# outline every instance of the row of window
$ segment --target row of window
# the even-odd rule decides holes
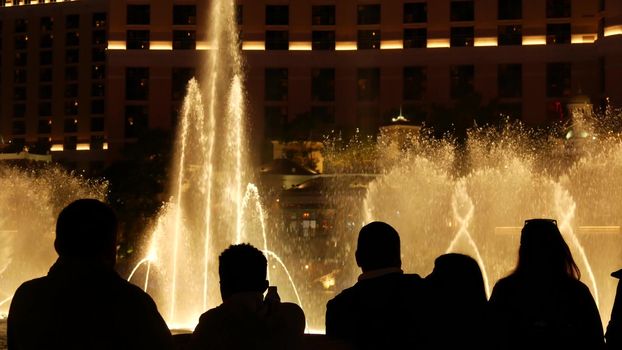
[[[66,88],[65,92],[64,113],[65,116],[77,116],[79,109],[79,102],[76,95],[77,84],[72,84]],[[50,101],[41,100],[38,104],[37,111],[39,117],[48,117],[52,116],[52,102]],[[90,101],[90,111],[91,115],[103,115],[105,111],[105,103],[103,99],[95,99]],[[15,101],[13,108],[13,117],[16,119],[23,119],[26,115],[26,104],[20,101]],[[40,93],[44,90],[47,86],[41,86]],[[47,96],[43,96],[47,99]]]
[[[522,45],[523,37],[521,25],[498,25],[497,46]],[[572,36],[571,26],[568,22],[560,24],[547,24],[546,44],[570,44]],[[451,47],[472,47],[475,43],[475,33],[473,25],[462,27],[452,27],[450,31],[450,38],[449,43]],[[403,30],[403,48],[426,48],[428,40],[427,28],[408,28]],[[382,37],[380,30],[357,30],[357,49],[380,49]],[[335,50],[336,42],[334,31],[312,31],[311,50]],[[266,31],[265,50],[289,50],[289,31]]]
[[[38,120],[37,127],[37,133],[43,135],[52,133],[52,129],[53,123],[51,118],[43,118]],[[63,122],[63,129],[64,133],[78,133],[78,120],[70,117],[71,118],[65,118]],[[26,122],[23,120],[14,120],[12,123],[12,135],[16,136],[25,135],[26,133]],[[90,119],[90,132],[104,132],[104,117],[94,117]]]
[[[129,25],[150,25],[150,5],[144,4],[140,4],[138,5],[127,5],[126,22]],[[196,25],[196,5],[174,5],[172,17],[173,25]]]
[[[97,13],[93,13],[91,17],[91,24],[94,29],[105,28],[107,21],[107,14],[102,12]],[[80,15],[77,14],[65,15],[65,29],[69,30],[73,29],[78,30],[80,26]],[[16,35],[22,33],[24,34],[29,33],[28,27],[30,22],[29,19],[21,18],[14,21],[14,31]],[[39,21],[40,29],[42,33],[52,32],[55,21],[55,17],[41,17]]]
[[[571,68],[571,63],[547,63],[546,71],[547,98],[570,96]],[[504,64],[498,66],[498,96],[505,98],[520,98],[522,94],[522,64]],[[311,71],[311,85],[312,101],[319,102],[330,102],[335,101],[335,68],[318,68]],[[426,90],[427,80],[427,68],[422,66],[403,67],[403,100],[418,100],[423,98]],[[133,101],[146,101],[149,96],[149,68],[141,67],[126,68],[126,100]],[[266,68],[265,73],[265,100],[275,102],[288,100],[288,68]],[[473,65],[457,65],[450,68],[450,82],[452,98],[459,98],[474,92],[473,87],[475,76],[475,69]],[[373,101],[379,97],[380,87],[380,68],[360,68],[357,72],[357,96],[360,101]],[[172,70],[173,83],[172,81],[173,100],[179,100],[184,94],[186,83],[195,73],[194,68],[176,68]]]
[[[50,151],[52,147],[51,138],[49,137],[39,137],[36,143],[28,145],[30,151],[37,154],[46,153]],[[104,150],[106,143],[105,139],[103,135],[94,135],[90,137],[89,150]],[[63,140],[63,150],[78,150],[78,140],[77,136],[66,136]],[[11,139],[10,143],[13,145],[14,149],[23,149],[26,145],[26,140],[22,137],[16,137]],[[104,167],[104,162],[96,161],[91,163],[92,167],[91,170],[98,171],[102,171]],[[77,164],[73,162],[63,163],[67,168],[76,170]]]
[[[449,20],[458,22],[465,21],[474,21],[475,15],[475,5],[474,0],[451,0],[450,6]],[[426,23],[428,19],[428,5],[425,1],[403,3],[403,23]],[[311,9],[311,24],[316,25],[336,25],[336,5],[313,5]],[[357,25],[377,25],[381,23],[381,4],[366,4],[357,6]],[[515,20],[522,19],[523,4],[521,0],[498,0],[498,7],[497,19],[502,20]],[[265,5],[265,25],[289,25],[289,5]],[[172,25],[196,25],[196,5],[173,5]],[[127,13],[126,24],[131,25],[150,25],[150,5],[143,4],[139,5],[127,5]],[[571,18],[571,0],[546,0],[546,18]],[[243,5],[238,5],[236,15],[238,24],[242,24]]]
[[[26,87],[20,85],[25,85],[27,81],[27,70],[24,68],[16,68],[14,71],[14,84],[16,85],[14,88],[16,92],[14,98],[16,100],[26,100]],[[45,84],[52,82],[53,72],[52,67],[44,67],[39,69],[39,82],[42,83],[40,91],[48,91],[45,87],[50,86]],[[75,84],[71,84],[78,81],[79,74],[78,66],[73,65],[65,68],[65,73],[64,78],[68,89]],[[105,66],[100,64],[96,64],[92,66],[91,77],[92,80],[105,80]],[[99,88],[93,88],[92,92],[93,96],[103,96],[103,82],[94,82],[93,85]]]
[[[547,97],[553,98],[566,97],[571,94],[571,63],[548,63],[546,69],[546,77]],[[502,98],[522,98],[522,64],[504,64],[498,66],[497,80],[498,84],[498,96]],[[311,73],[311,84],[312,102],[330,102],[335,101],[335,70],[331,68],[324,68],[320,69],[313,69]],[[427,68],[422,66],[403,67],[403,100],[422,100],[425,95],[427,83]],[[271,102],[286,101],[288,97],[288,68],[267,68],[265,72],[265,100]],[[450,96],[455,99],[474,93],[475,67],[471,65],[458,65],[450,67]],[[380,68],[360,68],[357,72],[356,88],[358,101],[376,101],[380,94]]]
[[[52,85],[47,84],[43,84],[39,85],[39,89],[38,94],[39,100],[52,100]],[[78,98],[78,84],[72,84],[66,84],[63,94],[65,98]],[[92,83],[91,97],[104,97],[104,83]],[[26,88],[22,86],[15,87],[15,91],[13,99],[14,102],[26,101]],[[45,116],[50,114],[43,114],[39,114]],[[95,113],[95,111],[91,111],[91,113]],[[51,107],[48,109],[51,110]]]
[[[523,37],[521,25],[498,25],[497,42],[498,46],[522,45]],[[560,24],[547,24],[546,44],[570,44],[572,36],[571,26],[568,22]],[[474,27],[470,26],[463,27],[452,27],[450,33],[450,47],[472,47],[475,43]],[[403,30],[403,48],[426,48],[428,39],[427,28],[408,28]],[[311,50],[336,50],[336,40],[335,31],[312,31]],[[288,50],[290,44],[288,31],[271,30],[266,32],[265,39],[265,50]],[[134,50],[150,50],[150,32],[146,30],[127,30],[126,48]],[[368,49],[381,49],[381,30],[359,30],[357,34],[357,49],[361,50]],[[176,30],[173,33],[173,40],[172,49],[177,50],[196,49],[196,31]]]
[[[27,50],[30,37],[26,34],[16,34],[14,38],[14,45],[16,50]],[[65,34],[65,46],[70,47],[76,47],[80,45],[80,32],[72,31]],[[93,31],[92,40],[92,45],[107,45],[107,36],[105,30],[97,30]],[[50,49],[53,47],[54,39],[54,35],[51,33],[42,33],[40,39],[39,45],[41,49]]]
[[[146,50],[150,49],[150,30],[128,30],[127,33],[126,48],[134,50]],[[196,32],[192,30],[173,30],[173,43],[172,48],[176,50],[191,50],[196,49]]]

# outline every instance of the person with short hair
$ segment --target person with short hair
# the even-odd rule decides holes
[[[174,348],[171,334],[152,299],[143,291],[120,277],[114,269],[116,261],[117,219],[113,209],[96,199],[80,199],[70,204],[61,211],[56,224],[56,237],[54,245],[59,257],[46,276],[23,283],[15,293],[10,308],[7,325],[8,349],[13,350],[48,349],[145,349],[169,350]]]
[[[429,320],[426,291],[423,280],[417,275],[404,274],[401,268],[400,237],[396,230],[385,222],[373,222],[360,229],[355,256],[356,261],[362,272],[355,285],[343,291],[327,303],[326,318],[326,335],[346,341],[359,349],[416,349],[426,346],[428,342],[427,324]]]
[[[435,349],[483,349],[486,342],[484,334],[487,299],[482,272],[477,262],[470,256],[454,253],[448,253],[440,256],[435,259],[433,271],[426,278],[430,292],[433,311],[431,315],[431,331],[433,342],[430,348]]]
[[[547,219],[532,219],[526,221],[521,233],[518,262],[514,272],[496,283],[489,301],[489,330],[492,341],[492,349],[603,349],[605,345],[601,320],[596,304],[587,286],[579,281],[580,272],[560,231],[555,220]]]
[[[305,317],[301,308],[296,304],[281,302],[275,287],[268,287],[267,274],[267,260],[261,251],[249,244],[232,245],[221,253],[219,260],[220,291],[223,302],[220,306],[207,311],[201,316],[192,336],[190,348],[195,350],[204,349],[214,350],[223,349],[295,349],[300,347],[305,327]],[[268,290],[265,300],[263,293]]]

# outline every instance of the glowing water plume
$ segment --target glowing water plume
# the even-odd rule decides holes
[[[566,240],[570,239],[570,245],[575,248],[579,255],[580,260],[586,269],[591,283],[593,297],[597,306],[599,305],[599,295],[598,286],[589,260],[583,246],[576,235],[573,228],[572,223],[575,216],[576,208],[576,204],[569,192],[563,188],[559,183],[554,183],[555,210],[557,214],[559,228],[562,234],[565,236]]]
[[[186,151],[188,139],[188,134],[191,112],[195,110],[196,105],[192,101],[193,97],[200,96],[197,82],[194,79],[189,82],[187,90],[187,95],[184,101],[182,112],[181,125],[178,137],[180,138],[180,146],[178,169],[178,173],[176,193],[177,209],[175,212],[175,222],[173,242],[173,256],[171,264],[173,270],[172,275],[171,298],[169,316],[173,320],[175,316],[175,303],[177,291],[177,266],[179,254],[180,237],[182,228],[182,204],[181,200],[183,187],[184,183]]]
[[[149,252],[146,258],[143,259],[138,262],[133,269],[127,279],[129,281],[131,281],[134,275],[141,265],[146,264],[147,266],[145,274],[145,278],[143,290],[146,292],[148,289],[149,279],[151,267],[151,264],[157,262],[157,251],[155,245],[153,245]]]
[[[153,265],[157,269],[160,288],[156,288],[152,293],[156,302],[169,311],[163,315],[169,324],[192,326],[203,311],[218,304],[218,283],[211,283],[217,281],[217,254],[230,244],[241,239],[243,227],[250,227],[244,220],[244,188],[248,182],[244,86],[241,56],[239,50],[238,29],[235,20],[235,5],[233,0],[218,0],[210,2],[208,36],[205,41],[209,43],[210,50],[205,51],[206,64],[201,85],[194,79],[189,82],[177,129],[176,153],[170,188],[171,200],[162,211],[152,238],[158,253],[158,263]],[[145,260],[148,269],[152,266]],[[264,237],[264,248],[268,247]]]
[[[143,289],[146,292],[148,289],[149,278],[152,260],[150,258],[146,258],[141,260],[140,260],[133,269],[127,279],[129,281],[131,281],[134,275],[140,266],[141,266],[146,263],[147,266],[145,274],[145,279]]]
[[[13,244],[13,238],[16,231],[2,230],[1,228],[5,226],[3,221],[0,218],[0,242],[2,242],[2,246],[0,248],[0,276],[2,276],[3,272],[9,267],[12,262],[12,252],[11,248]]]
[[[443,252],[460,250],[474,257],[480,266],[488,287],[512,272],[516,265],[522,225],[525,219],[542,217],[555,218],[600,309],[603,323],[607,323],[613,302],[616,280],[609,277],[609,272],[622,264],[621,252],[622,236],[616,233],[621,225],[619,214],[622,210],[622,113],[609,111],[596,117],[587,103],[573,105],[573,118],[565,125],[542,134],[536,134],[519,124],[509,123],[496,128],[473,129],[469,132],[465,147],[442,147],[433,143],[408,149],[402,154],[384,151],[386,145],[378,143],[381,167],[376,178],[368,185],[365,201],[360,207],[360,218],[367,222],[373,219],[387,221],[396,227],[402,240],[404,270],[424,275],[432,270],[434,259]],[[591,136],[559,138],[570,130]],[[451,163],[459,157],[463,160]]]
[[[219,63],[217,55],[219,54],[218,45],[221,43],[217,40],[212,40],[214,47],[209,51],[208,62],[208,69],[209,73],[206,82],[209,90],[207,98],[209,102],[208,117],[207,125],[200,137],[202,143],[207,142],[207,157],[203,181],[206,191],[205,198],[206,202],[205,211],[205,230],[204,234],[205,240],[204,244],[203,297],[203,309],[207,309],[209,292],[208,288],[210,260],[210,237],[212,225],[211,214],[212,216],[212,193],[214,164],[214,156],[216,133],[216,116],[217,112],[216,105],[219,101],[218,90],[219,70],[217,64]],[[212,27],[211,30],[216,30],[216,27]]]
[[[33,166],[25,169],[0,164],[0,300],[11,298],[18,286],[25,281],[45,275],[57,257],[54,247],[54,230],[56,218],[61,210],[70,203],[79,198],[94,198],[102,200],[107,196],[107,182],[88,180],[70,173],[59,167],[50,164]],[[0,307],[0,314],[8,312],[8,302],[5,301]]]
[[[0,307],[1,307],[5,304],[9,302],[11,300],[12,300],[13,297],[11,297],[13,296],[9,297],[1,301],[0,302]]]
[[[254,212],[257,216],[259,223],[260,232],[262,240],[263,251],[268,251],[268,246],[266,226],[266,220],[264,210],[261,204],[261,200],[257,186],[251,183],[249,183],[242,201],[242,213],[246,213],[249,214]],[[244,241],[249,241],[249,232],[251,229],[247,223],[250,223],[251,219],[242,217],[241,222],[240,234],[236,239],[236,244],[240,244]],[[270,268],[267,271],[267,278],[270,279]],[[252,208],[250,202],[254,203]],[[268,258],[268,266],[269,264],[269,255]]]
[[[490,296],[490,286],[485,265],[479,250],[469,232],[469,225],[473,219],[475,207],[472,200],[469,196],[466,187],[466,182],[462,180],[456,183],[456,188],[454,193],[452,196],[452,210],[454,218],[458,225],[458,231],[446,251],[446,253],[456,252],[461,239],[466,240],[469,246],[475,255],[475,259],[480,267],[483,277],[486,294]]]
[[[259,191],[256,185],[249,183],[242,201],[242,213],[249,213],[251,209],[257,214],[260,225],[263,249],[268,251],[268,246],[265,214],[261,202]],[[246,234],[237,237],[236,244],[242,243],[244,240],[248,240],[248,229],[242,220],[241,231]],[[250,202],[254,204],[252,209]]]
[[[294,282],[290,273],[286,266],[279,256],[273,252],[268,250],[264,250],[263,253],[269,257],[274,258],[279,264],[282,267],[286,274],[293,289],[298,305],[302,308],[304,308],[297,288],[295,282]]]
[[[216,101],[216,89],[218,76],[218,72],[215,68],[216,59],[210,59],[210,70],[214,73],[210,76],[209,87],[210,85],[208,123],[206,131],[200,135],[205,138],[201,142],[207,142],[207,161],[205,165],[205,170],[203,180],[206,190],[205,201],[206,199],[205,213],[206,221],[204,234],[205,240],[204,244],[203,299],[203,309],[207,309],[208,296],[208,292],[210,245],[210,238],[212,223],[211,217],[212,213],[212,207],[211,203],[212,199],[213,173],[214,167],[213,163],[215,142],[216,135],[215,118],[216,111],[215,107]]]
[[[244,158],[243,151],[245,148],[243,143],[244,131],[244,122],[243,118],[244,114],[243,89],[241,77],[237,73],[233,78],[228,104],[228,110],[229,122],[232,127],[229,130],[227,148],[234,154],[235,164],[234,162],[235,169],[231,192],[236,200],[237,204],[236,220],[236,241],[240,241],[243,225],[242,218],[243,212],[242,183],[243,167]]]

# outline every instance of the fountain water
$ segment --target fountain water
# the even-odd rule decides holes
[[[0,227],[0,315],[7,313],[12,296],[19,285],[27,280],[45,275],[57,256],[53,246],[55,220],[61,209],[74,200],[81,198],[91,198],[104,199],[108,186],[102,182],[85,180],[78,176],[73,176],[56,167],[48,167],[29,170],[0,166]]]
[[[252,174],[248,169],[243,74],[232,0],[211,1],[207,67],[201,86],[194,80],[189,83],[178,128],[176,167],[171,184],[171,199],[162,209],[145,255],[132,272],[132,279],[144,282],[144,288],[153,296],[171,327],[192,328],[201,313],[219,303],[217,276],[217,254],[233,242],[249,242],[263,249],[269,260],[271,278],[292,286],[293,298],[305,309],[311,328],[322,328],[325,302],[335,291],[323,291],[320,298],[309,285],[320,280],[326,288],[351,285],[357,272],[353,256],[357,230],[360,224],[373,220],[384,220],[395,226],[401,234],[404,269],[424,275],[431,271],[434,258],[445,252],[454,251],[474,255],[484,273],[488,292],[495,281],[510,272],[514,264],[522,220],[532,217],[555,217],[583,272],[587,274],[587,283],[600,303],[603,321],[610,312],[615,282],[608,277],[608,272],[621,266],[619,214],[622,210],[622,143],[616,135],[609,135],[580,144],[581,152],[573,151],[573,161],[565,161],[559,140],[551,139],[536,142],[520,127],[508,126],[500,132],[487,129],[471,131],[466,146],[467,152],[459,151],[451,141],[412,137],[407,147],[381,139],[378,145],[366,150],[350,149],[348,162],[369,165],[375,174],[361,197],[343,194],[346,181],[334,180],[335,188],[325,189],[326,200],[339,215],[335,215],[331,235],[319,244],[324,255],[336,252],[335,256],[311,257],[313,261],[340,261],[341,267],[327,274],[307,280],[296,279],[307,266],[288,270],[284,261],[302,262],[299,252],[313,250],[299,237],[286,237],[273,226],[285,231],[285,224],[265,214],[257,187],[249,183]],[[283,259],[273,251],[275,246],[287,248],[290,259]],[[367,151],[373,152],[372,162],[361,161]]]
[[[348,286],[354,282],[357,271],[352,255],[359,224],[374,220],[384,220],[394,225],[401,234],[404,269],[424,275],[431,271],[434,258],[446,252],[459,252],[471,255],[477,260],[484,274],[487,293],[497,280],[510,272],[515,264],[520,230],[524,219],[534,217],[555,217],[598,304],[605,323],[611,309],[616,282],[607,275],[622,264],[619,212],[622,212],[622,142],[617,134],[605,135],[573,147],[569,160],[567,146],[557,138],[532,139],[522,127],[509,124],[503,130],[479,129],[471,131],[465,146],[468,152],[459,151],[449,140],[438,141],[426,138],[411,138],[409,147],[401,147],[382,139],[371,151],[378,173],[371,178],[362,197],[349,198],[345,193],[348,181],[335,180],[334,188],[325,190],[326,202],[342,214],[336,216],[332,236],[325,239],[338,256],[324,257],[325,261],[338,259],[342,265],[338,272],[305,280],[300,270],[307,268],[288,269],[283,261],[298,262],[304,260],[292,246],[309,244],[297,238],[288,238],[268,227],[279,219],[266,217],[257,187],[248,183],[245,192],[240,184],[247,183],[241,153],[229,152],[234,149],[227,140],[241,140],[241,133],[229,133],[220,149],[215,145],[211,163],[206,163],[205,133],[212,134],[213,130],[200,130],[208,124],[195,119],[205,119],[198,85],[193,81],[189,86],[180,135],[179,175],[175,183],[173,200],[163,209],[142,270],[157,267],[150,291],[161,305],[168,305],[173,318],[166,316],[170,323],[192,325],[205,308],[196,307],[196,300],[205,300],[207,308],[217,303],[215,256],[230,243],[248,241],[263,249],[271,262],[271,273],[286,273],[280,281],[293,287],[292,301],[301,302],[301,295],[311,328],[321,329],[325,300],[335,294],[323,292],[321,296],[309,286],[317,281],[332,280],[325,288]],[[290,252],[287,260],[275,255],[270,247],[283,247]],[[239,98],[241,86],[234,78],[231,85]],[[197,147],[192,140],[200,140],[198,155],[188,151]],[[354,151],[356,163],[361,163],[362,152]],[[456,167],[457,162],[468,166]]]
[[[403,239],[404,255],[403,261],[407,270],[425,274],[431,271],[435,257],[447,251],[457,251],[473,256],[481,266],[489,291],[494,282],[511,272],[517,257],[520,229],[524,219],[535,217],[555,218],[582,272],[583,280],[590,289],[600,307],[603,322],[607,322],[612,306],[616,281],[608,273],[622,266],[622,238],[620,230],[620,218],[622,194],[622,141],[619,135],[599,132],[588,116],[582,115],[575,124],[582,123],[581,130],[588,130],[589,139],[572,145],[555,138],[537,141],[529,139],[529,133],[520,127],[509,125],[500,132],[489,130],[472,130],[466,144],[467,158],[461,160],[461,164],[468,164],[465,170],[456,170],[449,164],[456,154],[464,154],[451,147],[445,148],[433,143],[417,143],[403,153],[398,161],[388,165],[389,170],[370,183],[365,203],[366,220],[384,220],[395,224]],[[450,154],[438,154],[439,149]]]
[[[203,82],[204,91],[195,79],[189,82],[178,128],[176,163],[170,190],[173,196],[161,212],[145,258],[138,262],[130,277],[136,279],[135,274],[144,275],[146,290],[151,272],[155,274],[150,291],[171,327],[193,328],[202,312],[220,303],[217,273],[217,255],[231,243],[249,242],[264,250],[269,260],[274,260],[283,266],[283,272],[289,273],[275,253],[269,250],[265,218],[257,187],[249,183],[245,114],[244,82],[234,12],[235,6],[232,0],[211,1],[208,41],[210,46]]]

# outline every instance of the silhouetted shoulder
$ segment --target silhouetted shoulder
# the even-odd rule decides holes
[[[300,306],[294,303],[284,302],[279,304],[279,312],[282,316],[284,320],[288,323],[288,326],[293,332],[303,334],[306,325],[306,321],[305,317],[304,312]]]
[[[415,287],[420,288],[423,284],[423,279],[420,275],[416,274],[403,274],[401,279],[402,283],[406,286]]]
[[[119,290],[125,294],[130,298],[127,302],[139,302],[143,306],[157,308],[155,303],[149,294],[145,292],[139,287],[119,277],[118,282],[118,286]]]

